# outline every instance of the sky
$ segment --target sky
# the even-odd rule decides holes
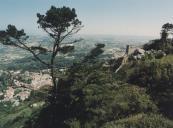
[[[57,7],[68,6],[72,8],[75,8],[79,19],[83,22],[84,28],[80,32],[80,34],[93,35],[122,35],[145,36],[159,36],[160,34],[161,26],[165,23],[169,22],[172,23],[173,21],[173,0],[0,0],[0,30],[5,29],[8,24],[12,24],[16,25],[19,29],[23,28],[27,34],[41,35],[45,33],[40,29],[38,29],[37,19],[36,14],[39,13],[43,14],[53,5]]]

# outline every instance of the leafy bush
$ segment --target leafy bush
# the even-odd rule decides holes
[[[139,115],[132,116],[128,118],[124,119],[121,119],[117,121],[111,122],[106,123],[102,128],[172,128],[173,126],[173,121],[167,119],[160,115],[150,114],[149,115],[145,114],[137,114]]]
[[[5,106],[1,106],[1,105],[0,103],[0,108],[2,108],[0,112],[0,128],[22,128],[26,121],[32,117],[32,114],[35,113],[39,112],[40,108],[31,108],[28,103],[29,102],[24,102],[26,103],[22,103],[20,106],[16,107],[11,107],[13,106],[9,103]]]
[[[171,39],[169,39],[165,41],[164,41],[160,39],[155,39],[157,40],[152,40],[150,43],[146,44],[143,46],[144,50],[153,50],[151,49],[156,50],[161,50],[165,52],[167,54],[172,54],[173,52],[173,43]]]
[[[131,83],[143,86],[153,88],[151,87],[162,86],[170,85],[170,87],[173,83],[173,66],[170,64],[162,64],[156,61],[152,61],[154,62],[143,62],[139,63],[135,66],[135,70],[134,71],[129,77],[129,78],[128,82]]]
[[[144,87],[147,89],[147,93],[151,96],[153,100],[157,105],[159,107],[159,111],[165,116],[169,118],[173,119],[173,109],[172,111],[173,104],[173,100],[172,96],[173,92],[173,65],[170,63],[166,62],[166,58],[167,59],[171,60],[171,56],[167,57],[164,57],[164,58],[160,60],[150,61],[141,61],[133,65],[133,68],[129,69],[131,70],[130,72],[127,68],[129,65],[125,68],[122,70],[126,69],[125,71],[129,73],[124,74],[126,78],[126,79],[129,83]],[[161,61],[164,60],[164,62]]]

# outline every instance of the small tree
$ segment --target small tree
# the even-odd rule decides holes
[[[169,35],[169,34],[173,34],[173,24],[167,23],[163,25],[162,28],[161,35],[161,39],[165,41],[166,39],[167,41],[167,39]]]
[[[41,46],[30,46],[27,44],[27,40],[29,36],[26,35],[23,29],[22,30],[18,30],[15,26],[11,25],[8,25],[7,29],[2,31],[0,31],[0,41],[2,44],[20,48],[30,52],[37,60],[46,66],[51,70],[50,74],[52,78],[53,88],[54,86],[53,90],[57,91],[57,83],[55,73],[55,62],[54,62],[56,57],[59,52],[64,53],[66,53],[75,48],[73,47],[75,46],[63,45],[64,44],[73,43],[78,41],[79,40],[75,40],[71,42],[65,42],[65,40],[73,35],[79,31],[82,27],[81,22],[77,17],[77,15],[75,9],[71,9],[68,7],[57,8],[53,6],[46,12],[46,14],[45,15],[37,14],[38,20],[37,22],[42,29],[53,39],[52,45],[52,49],[45,48]],[[38,55],[45,52],[49,52],[51,56],[49,60],[45,61]]]

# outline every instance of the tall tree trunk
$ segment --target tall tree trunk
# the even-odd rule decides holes
[[[60,39],[59,35],[57,40],[56,38],[53,48],[53,52],[51,58],[51,74],[53,86],[53,94],[54,92],[53,96],[56,101],[56,98],[58,89],[57,85],[58,86],[56,79],[55,72],[54,67],[55,69],[54,65],[54,61],[56,56],[58,52],[59,45],[56,45],[60,43],[57,43],[61,41],[59,41]]]
[[[54,66],[54,62],[55,56],[53,53],[51,60],[51,64],[50,71],[51,69],[51,74],[50,74],[52,78],[53,90],[53,94],[54,92],[53,96],[56,100],[57,87],[57,83],[55,73]]]

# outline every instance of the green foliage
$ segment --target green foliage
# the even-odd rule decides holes
[[[168,55],[164,57],[159,60],[160,63],[163,64],[172,64],[173,62],[173,55]]]
[[[14,107],[12,103],[10,102],[1,102],[0,105],[0,128],[23,128],[23,127],[27,121],[35,118],[34,114],[35,115],[39,115],[38,114],[43,107],[45,105],[43,104],[47,96],[48,90],[44,89],[40,89],[42,90],[32,92],[31,96],[30,97],[27,101],[21,102],[19,106]],[[32,107],[33,104],[37,104],[37,107]],[[19,89],[18,91],[20,91]]]
[[[2,72],[0,75],[0,91],[4,91],[8,88],[7,87],[12,85],[13,83],[10,73],[6,72]]]
[[[77,17],[75,9],[71,9],[68,7],[57,8],[53,6],[47,11],[46,15],[37,14],[38,20],[37,22],[40,26],[41,27],[46,30],[49,29],[52,31],[48,33],[51,35],[49,36],[53,37],[58,38],[58,36],[63,36],[58,34],[61,34],[68,33],[69,31],[67,30],[71,29],[72,26],[73,28],[74,30],[72,30],[74,33],[75,28],[81,27],[81,22]]]
[[[47,49],[40,46],[31,46],[31,50],[36,51],[36,50],[40,52],[38,53],[43,53],[41,54],[46,53],[47,53]]]
[[[107,123],[101,128],[172,128],[173,126],[173,121],[167,119],[160,115],[154,114],[138,114],[138,115],[127,117],[129,118],[122,119],[112,122]]]
[[[103,53],[104,52],[103,48],[105,47],[105,44],[97,44],[95,45],[96,47],[92,49],[88,55],[84,58],[83,62],[87,62],[88,61],[93,62],[96,58],[97,57]]]
[[[69,53],[67,52],[73,51],[75,47],[73,46],[64,46],[60,48],[60,52],[64,54]]]
[[[172,108],[173,100],[172,96],[173,96],[173,72],[172,59],[172,55],[170,55],[163,58],[158,60],[157,59],[134,62],[131,65],[130,63],[124,66],[119,75],[124,75],[124,79],[123,80],[128,82],[129,83],[144,87],[147,89],[147,93],[151,96],[155,103],[158,104],[159,108],[161,113],[168,117],[172,119],[173,117],[173,113]]]
[[[144,45],[144,49],[147,50],[152,50],[150,49],[157,50],[161,50],[167,53],[168,54],[172,54],[173,52],[173,43],[172,39],[170,39],[168,38],[169,34],[172,34],[173,28],[173,24],[167,23],[162,26],[161,35],[161,39],[152,40],[150,43]]]
[[[57,97],[56,101],[51,101],[55,98],[49,98],[50,105],[44,109],[43,109],[38,118],[36,122],[30,122],[29,127],[45,128],[66,127],[72,127],[70,128],[76,127],[97,128],[101,127],[104,123],[123,118],[127,117],[133,114],[137,114],[143,112],[148,113],[153,112],[157,112],[157,108],[155,104],[153,104],[149,97],[146,93],[145,89],[140,88],[136,86],[121,83],[117,83],[110,72],[103,69],[99,64],[91,65],[85,64],[79,68],[71,77],[71,75],[65,80],[59,80],[59,87],[60,87],[57,91]]]
[[[12,107],[12,105],[9,101],[9,103],[0,103],[0,110],[1,108],[0,115],[0,128],[22,128],[27,120],[32,116],[32,113],[34,113],[40,110],[40,108],[32,108],[28,105],[32,102],[27,102],[29,101],[25,102],[21,104],[19,105],[21,106],[16,107]]]
[[[144,50],[153,50],[151,49],[156,50],[161,50],[165,52],[167,54],[172,54],[173,52],[173,44],[172,39],[168,39],[165,41],[166,40],[157,39],[156,40],[152,40],[151,42],[146,44],[143,46]]]
[[[172,79],[173,77],[173,68],[171,64],[162,64],[156,61],[147,62],[143,62],[143,61],[135,65],[135,69],[133,73],[129,76],[129,78],[128,82],[131,83],[147,87],[147,86],[151,88],[157,86],[161,86],[170,85],[170,87],[173,83]]]
[[[162,26],[161,35],[161,39],[165,41],[166,41],[170,33],[171,34],[172,34],[173,26],[173,24],[167,23]]]
[[[24,41],[29,37],[27,36],[26,35],[23,29],[21,30],[17,30],[17,28],[13,25],[9,25],[8,24],[7,29],[6,31],[0,31],[0,39],[1,43],[3,43],[5,45],[11,45],[16,47],[20,45],[19,44],[17,41],[18,40],[22,39],[20,40]]]

